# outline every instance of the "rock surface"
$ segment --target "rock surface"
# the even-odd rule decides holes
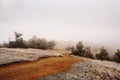
[[[5,64],[6,64],[14,62],[29,61],[33,61],[39,59],[37,58],[51,57],[63,56],[62,53],[52,50],[46,50],[32,49],[16,49],[10,48],[12,49],[6,48],[0,48],[0,65]]]
[[[84,62],[80,62],[76,63],[71,66],[71,69],[67,70],[67,71],[55,74],[48,75],[40,78],[36,80],[120,80],[120,64],[116,64],[118,63],[104,61],[94,60],[84,58],[85,60]]]

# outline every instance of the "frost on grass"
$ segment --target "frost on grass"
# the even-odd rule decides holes
[[[71,69],[68,70],[64,72],[62,72],[55,74],[47,75],[37,79],[38,80],[120,80],[120,64],[119,64],[112,62],[105,61],[93,60],[84,58],[85,60],[86,61],[76,63],[71,66]]]
[[[62,54],[58,52],[51,50],[44,50],[30,49],[15,49],[1,48],[0,51],[0,65],[5,64],[12,63],[13,62],[28,61],[33,61],[38,59],[39,58],[50,57],[55,56],[53,57],[62,56]]]

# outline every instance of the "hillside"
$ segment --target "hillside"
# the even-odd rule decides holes
[[[85,61],[79,62],[78,62],[72,65],[71,68],[64,72],[56,73],[58,74],[53,74],[42,77],[36,80],[120,80],[120,64],[115,63],[111,62],[104,61],[94,60],[83,58],[81,58]]]
[[[0,80],[120,80],[120,64],[118,64],[113,62],[94,60],[81,57],[77,57],[75,56],[69,55],[67,51],[55,50],[45,50],[29,49],[11,49],[4,48],[0,49],[0,64],[2,64],[0,67]],[[18,63],[17,64],[16,60],[20,60],[18,59],[23,59]],[[10,58],[14,56],[15,57],[14,59]],[[5,64],[9,64],[7,65],[3,65],[3,63]],[[9,63],[6,62],[8,61]],[[49,53],[49,57],[48,55]],[[14,63],[15,61],[16,63]]]
[[[1,65],[0,68],[0,80],[34,80],[38,78],[48,74],[60,72],[65,70],[69,68],[71,65],[72,64],[79,61],[81,59],[75,58],[67,54],[63,54],[67,52],[66,51],[52,50],[53,51],[49,50],[42,51],[44,50],[28,49],[0,49],[1,53],[0,54],[5,54],[7,54],[3,56],[1,55],[0,58],[1,56],[0,60],[1,64],[6,62],[6,65]],[[22,57],[24,60],[24,56],[26,59],[26,60],[21,62],[21,61],[18,62],[20,63],[13,63],[17,61],[15,60],[19,60],[19,58],[21,58]],[[37,61],[36,58],[35,52],[36,52],[36,54],[42,55],[41,57],[37,58]],[[30,56],[29,55],[29,54],[33,54],[34,55],[33,58],[27,58],[26,57]],[[9,58],[13,56],[14,56],[15,56],[15,59]],[[58,57],[62,55],[63,55],[65,56],[62,57]],[[8,65],[7,61],[10,62]],[[45,56],[47,55],[49,54],[49,56]],[[33,60],[34,61],[31,61],[31,59]],[[8,55],[10,56],[5,56]],[[35,60],[34,60],[32,59],[36,59]],[[23,55],[21,56],[19,55]],[[28,60],[30,59],[30,61]],[[5,58],[2,58],[3,57]],[[17,56],[17,59],[16,58]]]

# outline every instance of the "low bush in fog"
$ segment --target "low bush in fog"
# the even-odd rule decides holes
[[[114,60],[115,61],[117,61],[115,62],[120,63],[120,50],[118,49],[116,53],[115,51]]]
[[[107,50],[103,47],[99,50],[101,51],[97,54],[96,53],[96,58],[100,60],[109,60],[108,54]]]
[[[85,57],[90,58],[94,58],[94,56],[93,55],[90,47],[85,48],[82,41],[79,41],[74,49],[74,47],[71,48],[71,50],[73,55],[76,55]]]
[[[93,59],[94,57],[90,47],[87,47],[85,50],[85,52],[84,57],[91,58]]]
[[[72,46],[68,46],[67,45],[66,50],[71,51],[75,48]]]
[[[27,45],[29,48],[33,48],[42,49],[53,49],[56,44],[55,41],[47,41],[46,39],[42,38],[38,38],[34,36],[32,38],[28,40]]]
[[[45,39],[39,38],[38,38],[34,36],[33,38],[32,36],[32,38],[28,40],[27,46],[30,48],[45,49],[47,48],[47,41]]]
[[[53,49],[56,44],[56,42],[54,41],[48,41],[47,44],[47,48],[49,49]]]
[[[80,56],[83,56],[85,52],[84,46],[82,41],[79,41],[76,46],[76,48],[73,48],[72,53],[72,54]]]

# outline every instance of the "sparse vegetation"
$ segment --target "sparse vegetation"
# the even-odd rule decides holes
[[[82,41],[79,41],[76,46],[77,47],[72,49],[72,54],[74,55],[83,56],[85,52],[84,46]]]
[[[3,47],[14,48],[30,48],[41,49],[45,50],[46,49],[53,49],[56,44],[55,41],[47,41],[46,39],[42,38],[38,38],[35,36],[34,36],[30,39],[27,41],[24,40],[22,36],[24,34],[16,32],[14,33],[15,37],[15,41],[9,41],[9,43],[5,43],[4,42]]]
[[[53,49],[56,44],[56,42],[54,41],[48,41],[47,44],[47,48],[49,49]]]
[[[76,48],[72,48],[71,50],[73,55],[76,55],[85,57],[90,58],[94,58],[94,56],[93,55],[90,47],[88,47],[85,49],[82,41],[79,41],[76,46]]]
[[[38,37],[34,36],[32,38],[28,40],[27,46],[30,48],[43,49],[47,49],[47,41],[46,40],[41,38],[36,38]]]
[[[14,32],[15,40],[15,41],[4,42],[3,44],[0,44],[0,48],[4,47],[7,48],[5,47],[10,48],[28,48],[43,49],[43,50],[50,49],[54,49],[54,48],[56,44],[56,42],[51,40],[52,41],[47,41],[47,40],[43,38],[39,38],[35,36],[34,36],[30,39],[27,41],[24,40],[22,36],[24,35],[22,33]],[[66,50],[71,51],[73,55],[81,56],[84,57],[91,58],[93,59],[94,57],[92,51],[90,47],[86,47],[86,49],[83,43],[83,41],[79,41],[76,46],[76,47],[71,46],[67,46],[66,49]],[[120,63],[120,50],[117,50],[117,53],[116,51],[113,58],[110,58],[108,53],[106,49],[103,47],[99,50],[101,51],[95,55],[96,59],[100,60],[104,60],[113,61],[119,63]]]
[[[25,45],[25,41],[23,40],[22,35],[21,33],[16,32],[14,33],[15,37],[15,41],[9,41],[9,46],[7,47],[12,48],[26,48],[28,46]]]
[[[84,57],[91,58],[93,59],[94,57],[90,47],[87,47],[85,50],[85,52]]]
[[[72,46],[68,46],[67,45],[66,50],[71,51],[75,48]]]
[[[118,49],[116,53],[115,51],[114,60],[115,62],[120,63],[120,50]]]
[[[108,53],[107,51],[103,46],[100,51],[100,53],[96,54],[96,59],[103,60],[109,60]]]
[[[56,44],[55,41],[47,41],[46,39],[42,38],[38,38],[35,36],[32,37],[32,38],[28,40],[27,44],[28,48],[32,48],[41,49],[53,49]]]

